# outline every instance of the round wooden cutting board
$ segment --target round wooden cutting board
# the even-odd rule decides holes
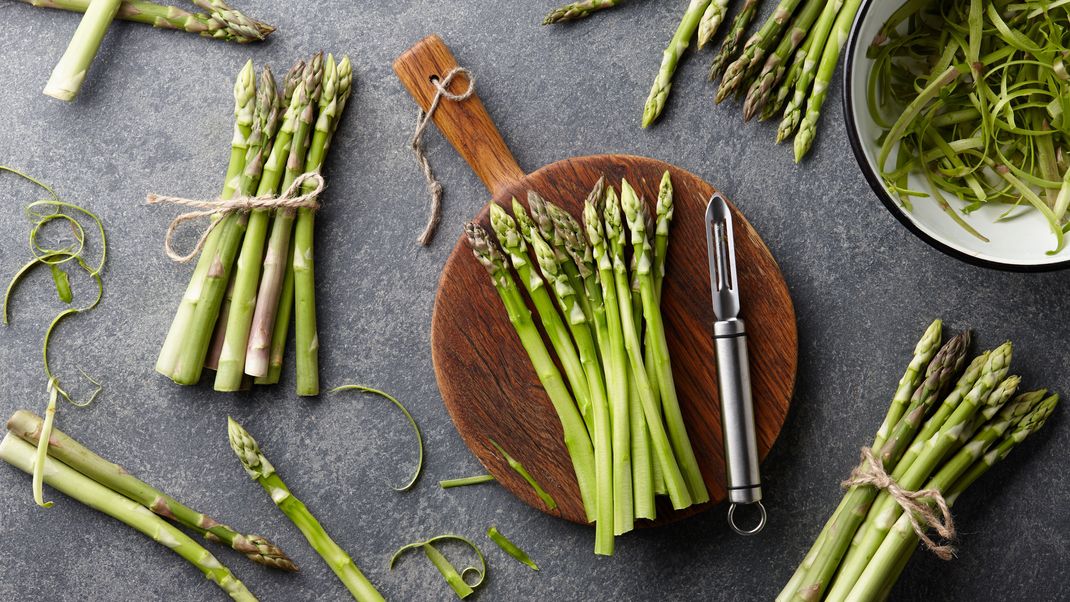
[[[559,161],[524,176],[478,100],[475,96],[458,103],[444,101],[435,115],[436,124],[486,183],[495,202],[509,209],[512,196],[526,203],[527,190],[534,190],[579,218],[584,199],[600,175],[618,189],[623,177],[653,206],[663,171],[671,173],[676,208],[671,230],[662,305],[675,380],[685,421],[713,503],[725,499],[723,451],[712,334],[713,321],[704,222],[705,204],[716,189],[693,174],[653,159],[623,155],[597,155]],[[497,481],[533,508],[548,511],[527,483],[511,469],[489,441],[493,439],[524,465],[559,504],[551,513],[577,523],[586,522],[574,474],[563,440],[560,423],[485,271],[459,239],[444,268],[434,309],[431,336],[433,361],[442,398],[461,438]],[[747,320],[759,453],[764,458],[780,431],[790,405],[797,365],[797,336],[793,306],[778,266],[755,230],[733,206],[743,319]],[[443,77],[457,64],[441,40],[432,35],[412,48],[395,63],[395,71],[425,110],[435,92],[429,80]],[[659,500],[657,524],[694,514],[710,503],[675,512],[666,500]],[[488,209],[484,208],[475,219],[489,229]],[[463,91],[468,80],[456,79],[450,90]]]

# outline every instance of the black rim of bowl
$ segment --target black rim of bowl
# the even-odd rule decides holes
[[[938,239],[921,229],[899,206],[885,188],[880,178],[867,160],[856,125],[853,98],[852,77],[856,47],[859,43],[861,25],[874,0],[865,0],[851,28],[845,50],[846,58],[843,74],[843,107],[848,137],[855,159],[870,187],[886,208],[894,217],[916,236],[932,247],[948,255],[965,262],[982,267],[1007,271],[1024,272],[1043,272],[1060,270],[1070,268],[1070,259],[1044,264],[1019,264],[985,259],[969,254]]]

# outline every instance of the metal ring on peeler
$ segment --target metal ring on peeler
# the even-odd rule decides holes
[[[749,530],[744,530],[737,526],[734,519],[734,514],[738,504],[734,503],[730,504],[727,516],[728,523],[733,530],[739,535],[748,536],[756,534],[762,530],[766,524],[767,520],[767,512],[760,500],[755,503],[760,511],[760,521],[755,527]],[[742,504],[745,505],[752,505],[750,504]]]

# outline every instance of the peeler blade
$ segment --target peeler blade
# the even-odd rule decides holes
[[[705,215],[713,307],[718,322],[737,318],[740,310],[732,216],[726,201],[719,193],[714,193],[708,203]]]

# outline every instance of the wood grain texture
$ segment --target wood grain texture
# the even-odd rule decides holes
[[[574,474],[562,438],[562,428],[488,277],[461,240],[445,264],[435,305],[431,337],[434,366],[444,403],[462,438],[488,471],[505,487],[534,508],[546,510],[529,486],[511,470],[489,442],[492,437],[520,460],[559,504],[556,514],[573,522],[585,522]],[[694,514],[725,498],[723,452],[712,335],[713,321],[704,224],[705,204],[715,189],[691,173],[653,159],[619,155],[601,155],[564,160],[545,167],[506,186],[493,200],[508,209],[513,195],[525,202],[527,190],[533,189],[579,218],[584,198],[601,174],[617,187],[624,176],[653,207],[662,171],[670,170],[675,191],[676,212],[671,232],[663,301],[663,309],[675,381],[690,436],[713,502],[674,513],[666,500],[659,500],[657,525]],[[793,306],[778,266],[755,230],[733,206],[743,317],[747,320],[759,449],[763,459],[777,437],[786,416],[793,391],[797,361],[797,336]],[[489,229],[488,209],[484,208],[475,219]]]
[[[444,136],[467,162],[492,193],[497,193],[524,175],[476,94],[467,99],[457,102],[443,98],[431,119]],[[423,111],[428,110],[437,91],[432,79],[442,80],[459,64],[439,36],[432,35],[425,38],[400,56],[394,63],[394,71]],[[469,77],[461,72],[451,81],[448,90],[455,94],[462,94],[469,86]]]

